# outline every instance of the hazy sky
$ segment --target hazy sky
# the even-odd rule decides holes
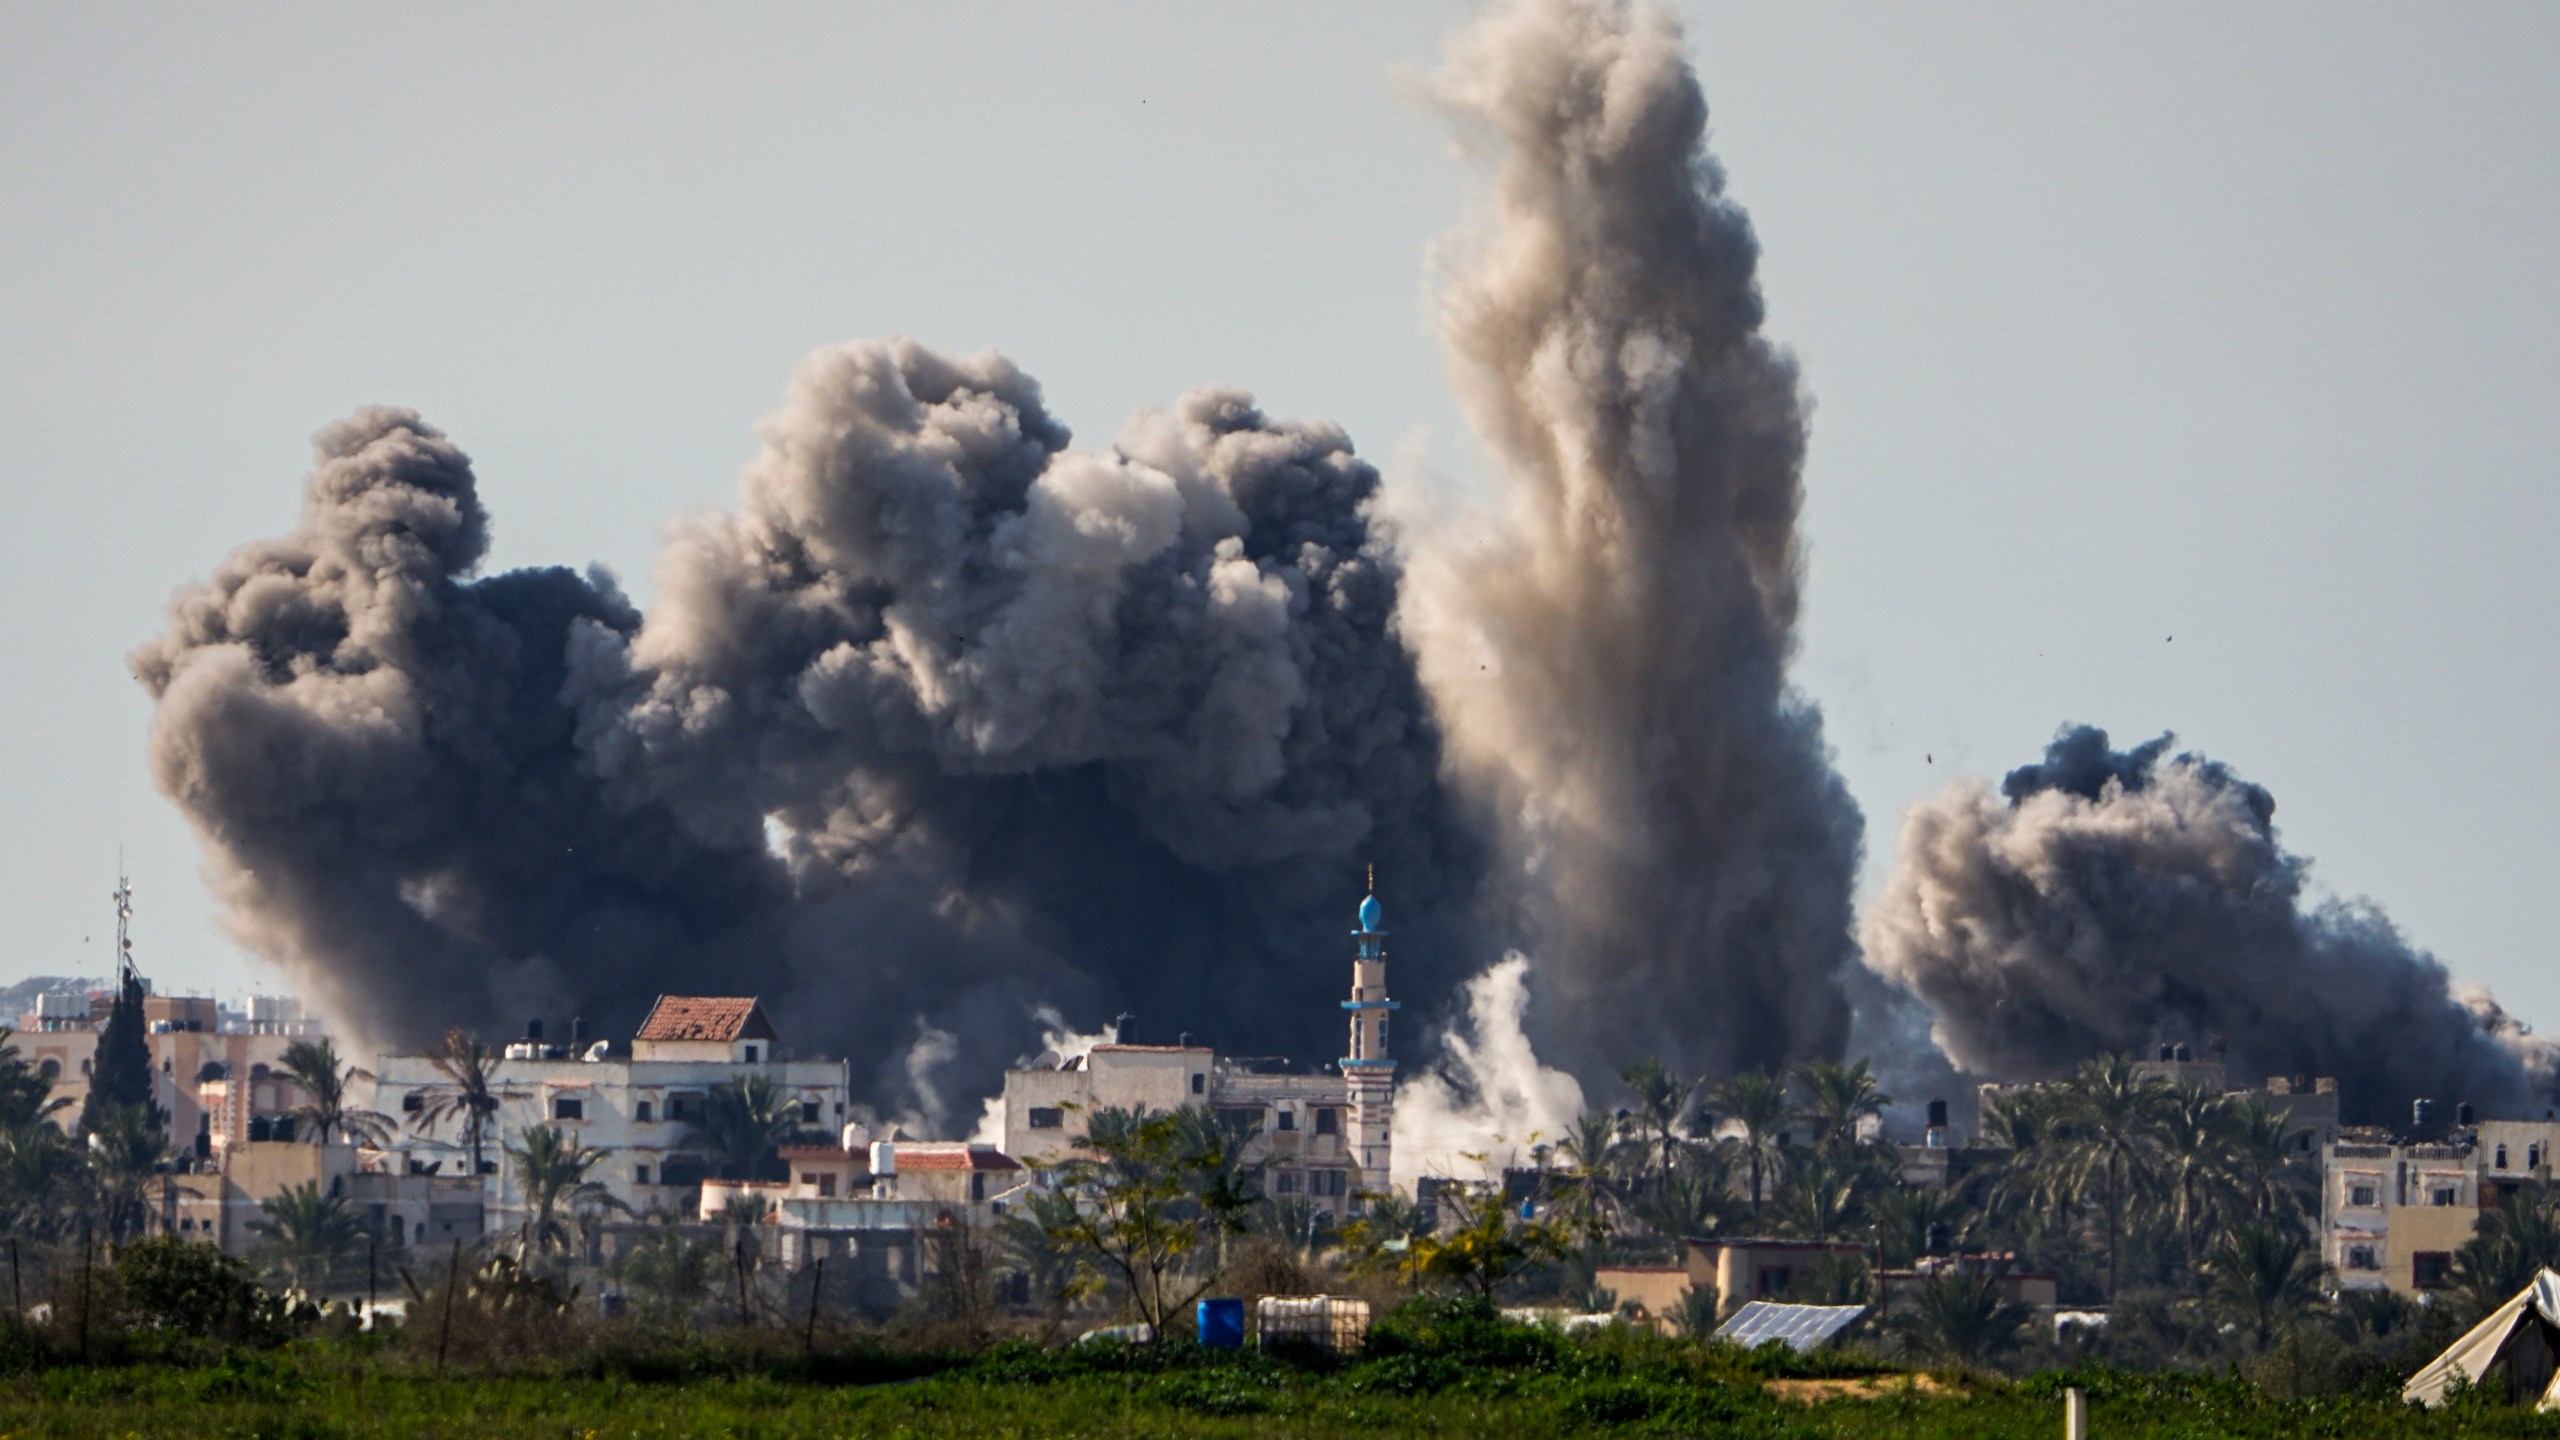
[[[1469,178],[1397,87],[1465,6],[1279,6],[497,7],[0,6],[0,757],[0,977],[105,969],[118,844],[140,891],[139,952],[163,988],[248,989],[263,973],[219,934],[189,834],[143,772],[147,701],[124,667],[176,586],[293,518],[312,430],[368,401],[416,406],[472,453],[496,522],[495,565],[604,562],[644,600],[658,531],[682,511],[723,504],[793,360],[822,341],[895,333],[1018,359],[1086,439],[1203,381],[1245,384],[1278,414],[1332,416],[1389,468],[1478,471],[1427,324],[1428,247],[1469,204]],[[2560,1026],[2560,973],[2541,911],[2560,850],[2560,581],[2553,574],[2560,409],[2560,7],[1686,7],[1723,160],[1763,239],[1772,331],[1799,350],[1814,398],[1808,639],[1801,666],[1869,822],[1869,885],[1883,873],[1903,806],[1959,773],[1997,774],[2073,719],[2139,738],[2166,728],[2274,790],[2282,834],[2330,891],[2381,902],[2414,938],[2530,1018]]]

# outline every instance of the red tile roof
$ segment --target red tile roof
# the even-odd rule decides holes
[[[771,1040],[774,1033],[756,997],[705,997],[662,995],[634,1037],[635,1041],[735,1041],[745,1039]]]

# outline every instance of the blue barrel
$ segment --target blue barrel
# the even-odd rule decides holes
[[[1197,1303],[1197,1341],[1203,1347],[1230,1350],[1241,1350],[1245,1337],[1244,1303],[1240,1298],[1205,1298]]]

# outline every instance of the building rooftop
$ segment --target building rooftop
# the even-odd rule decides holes
[[[662,995],[634,1037],[635,1041],[706,1041],[771,1040],[774,1033],[756,997],[709,997]]]

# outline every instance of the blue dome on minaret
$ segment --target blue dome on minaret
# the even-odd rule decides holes
[[[1362,931],[1368,933],[1383,933],[1383,908],[1376,896],[1372,894],[1363,899],[1358,909],[1358,919]]]

